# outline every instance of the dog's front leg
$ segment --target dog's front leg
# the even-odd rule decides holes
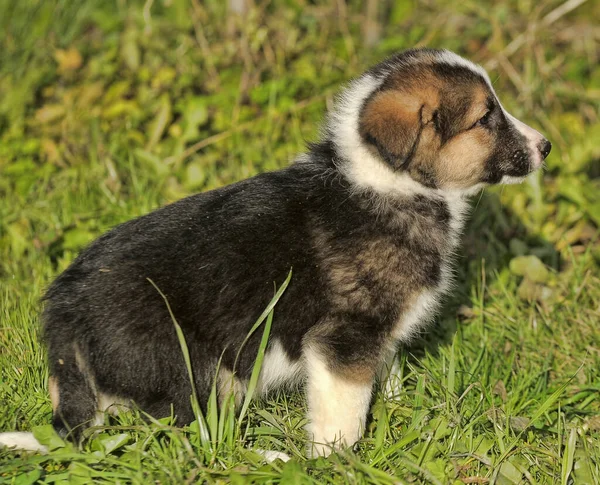
[[[359,440],[365,429],[366,418],[370,404],[375,372],[363,366],[351,368],[335,365],[335,356],[323,349],[317,350],[308,348],[305,352],[308,373],[307,390],[309,423],[307,427],[308,435],[308,447],[307,452],[309,457],[325,456],[338,449],[352,445]]]

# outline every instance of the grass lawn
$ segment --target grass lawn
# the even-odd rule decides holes
[[[489,2],[374,1],[376,16],[360,1],[255,0],[256,6],[242,16],[229,15],[223,0],[0,0],[0,431],[31,430],[52,449],[48,455],[29,455],[0,450],[0,483],[260,483],[600,484],[600,2],[508,0]],[[110,227],[185,196],[284,166],[317,135],[319,122],[341,84],[390,53],[416,45],[450,48],[486,67],[507,110],[543,132],[554,144],[545,170],[519,186],[490,189],[472,202],[474,208],[457,270],[457,285],[431,332],[399,353],[399,369],[386,392],[375,393],[367,433],[354,450],[311,461],[303,458],[305,414],[302,392],[278,394],[251,404],[243,418],[212,405],[204,424],[178,429],[168,418],[149,423],[134,412],[110,420],[79,448],[61,441],[50,430],[51,407],[47,391],[48,373],[39,328],[40,297],[51,280],[70,263],[81,248]],[[255,449],[283,451],[293,459],[266,463]]]

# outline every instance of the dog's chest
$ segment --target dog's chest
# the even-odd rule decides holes
[[[447,204],[431,207],[423,203],[418,206],[399,213],[396,220],[392,220],[379,231],[372,229],[353,236],[351,243],[345,245],[335,244],[335,239],[322,234],[317,242],[322,258],[322,266],[326,273],[331,303],[337,311],[363,315],[380,320],[382,329],[394,340],[406,339],[434,314],[442,295],[448,290],[451,284],[451,260],[458,244],[462,223],[463,206]]]
[[[448,205],[450,212],[450,223],[442,235],[445,236],[445,244],[441,247],[443,251],[440,257],[440,269],[438,281],[435,285],[422,287],[415,291],[403,307],[392,329],[392,338],[396,341],[408,341],[426,324],[433,318],[444,296],[451,288],[453,281],[453,263],[452,258],[460,243],[460,238],[464,222],[464,214],[466,210],[467,204],[464,200],[449,200]]]

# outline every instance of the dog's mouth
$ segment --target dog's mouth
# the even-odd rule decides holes
[[[504,174],[499,182],[502,184],[514,184],[522,182],[531,174],[542,168],[544,161],[550,152],[551,148],[550,142],[544,139],[534,150],[529,146],[524,149],[518,150],[508,156],[504,163]]]

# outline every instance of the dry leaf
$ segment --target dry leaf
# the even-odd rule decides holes
[[[55,59],[58,64],[58,70],[60,73],[64,73],[77,70],[83,64],[83,59],[81,55],[77,49],[73,47],[69,47],[69,48],[65,50],[61,49],[57,49],[54,54]]]

